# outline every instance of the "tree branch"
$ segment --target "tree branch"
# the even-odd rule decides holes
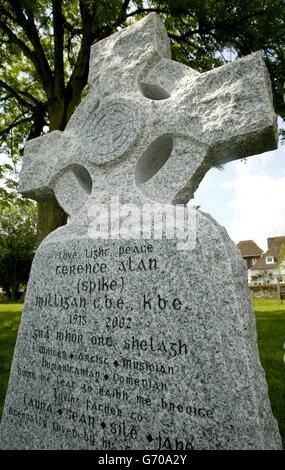
[[[95,17],[95,2],[91,3],[84,0],[80,0],[80,10],[81,14],[83,35],[82,36],[81,45],[72,74],[66,87],[65,108],[65,120],[68,121],[76,106],[80,100],[81,92],[87,82],[88,76],[90,52],[91,45],[95,35],[92,31],[92,27]],[[92,5],[94,11],[90,12],[90,7]]]
[[[45,125],[47,124],[45,120],[46,112],[46,105],[42,103],[38,103],[35,107],[33,111],[32,117],[31,119],[33,122],[28,135],[27,140],[29,140],[40,136],[42,132]]]
[[[63,58],[64,40],[64,20],[62,12],[62,0],[52,0],[53,20],[54,44],[54,64],[55,86],[55,93],[61,95],[64,91],[64,62]]]
[[[72,38],[73,37],[76,35],[80,35],[82,34],[82,30],[81,28],[77,28],[73,27],[73,25],[68,22],[66,18],[64,20],[64,25],[67,30],[72,34]]]
[[[122,5],[121,9],[120,14],[117,19],[116,24],[121,24],[127,17],[127,10],[130,3],[130,0],[125,0],[122,4]]]
[[[112,31],[110,27],[110,32],[108,33],[107,34],[112,34],[112,32],[115,32],[117,27],[121,27],[123,22],[124,23],[127,19],[127,18],[135,14],[135,12],[128,14],[127,15],[127,10],[131,2],[131,0],[127,0],[123,1],[119,14],[118,13],[117,17],[113,23],[112,21]],[[106,36],[106,29],[101,31],[103,31],[103,36],[97,39],[102,39]]]
[[[138,9],[126,15],[127,17],[131,17],[140,14],[145,13],[149,13],[154,12],[160,14],[158,13],[164,14],[168,14],[170,13],[169,9],[157,8],[138,8]]]
[[[22,116],[18,116],[12,123],[1,131],[0,134],[1,137],[6,136],[10,131],[10,130],[23,123],[26,122],[30,121],[30,117],[25,117],[21,119],[18,119]]]
[[[258,10],[254,12],[244,16],[239,19],[239,23],[243,23],[243,22],[260,16],[264,16],[266,14],[266,10],[262,9],[263,10]]]
[[[0,80],[0,87],[4,89],[12,96],[17,100],[19,104],[23,106],[32,110],[34,109],[33,105],[27,101],[24,100],[16,90],[2,80]],[[24,93],[20,92],[21,94],[25,94],[25,91]],[[30,97],[32,96],[27,93],[29,96]],[[35,100],[34,96],[33,99]]]
[[[30,59],[35,66],[37,65],[35,55],[24,42],[15,35],[12,30],[8,27],[6,23],[0,19],[0,26],[4,32],[8,35],[9,39],[12,43],[16,45],[22,50],[26,57]]]
[[[27,37],[33,46],[34,50],[33,54],[34,58],[33,63],[35,64],[44,88],[48,96],[52,93],[54,82],[52,73],[46,56],[41,44],[38,32],[34,22],[33,12],[29,2],[25,2],[24,8],[19,0],[10,0],[11,7],[12,7],[16,16],[15,20],[17,23],[23,30],[27,36]],[[23,12],[23,7],[27,14],[27,18]]]
[[[183,45],[183,43],[187,44],[195,49],[200,52],[204,54],[206,53],[204,49],[200,46],[196,44],[189,39],[189,35],[187,34],[179,36],[169,33],[168,34],[169,38],[179,43],[179,44]],[[183,50],[187,51],[186,49]]]
[[[32,101],[33,101],[35,105],[37,105],[41,103],[41,102],[32,95],[29,92],[20,90],[20,94],[28,98]]]

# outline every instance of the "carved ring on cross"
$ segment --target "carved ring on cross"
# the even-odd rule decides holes
[[[124,154],[132,144],[134,144],[141,127],[141,116],[138,107],[130,101],[121,99],[117,99],[106,103],[95,112],[93,117],[86,130],[86,139],[83,143],[86,153],[86,157],[91,163],[102,164],[112,161]]]

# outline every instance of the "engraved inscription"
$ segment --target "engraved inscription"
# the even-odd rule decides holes
[[[212,407],[194,398],[178,398],[173,392],[173,384],[184,379],[186,364],[192,361],[193,349],[185,332],[189,325],[179,329],[167,328],[174,317],[185,322],[189,317],[189,305],[179,290],[164,291],[162,278],[165,261],[153,243],[119,244],[111,246],[96,246],[79,249],[65,247],[51,252],[49,269],[56,281],[52,291],[46,283],[42,291],[34,291],[31,300],[32,309],[40,320],[29,333],[31,347],[34,355],[33,365],[24,365],[19,360],[16,371],[19,379],[30,385],[38,381],[45,388],[46,396],[36,395],[31,387],[23,396],[22,401],[11,407],[7,418],[23,423],[28,420],[41,428],[51,429],[58,438],[67,440],[72,448],[124,449],[137,448],[168,450],[190,450],[195,448],[195,433],[184,434],[183,426],[175,435],[169,435],[169,427],[175,418],[186,417],[197,428],[197,423],[207,422],[207,426],[216,420]],[[150,424],[158,412],[164,416],[163,423],[159,428],[151,429]],[[134,276],[142,288],[131,294]],[[149,279],[153,279],[155,285],[152,290]],[[159,287],[155,284],[159,278]]]

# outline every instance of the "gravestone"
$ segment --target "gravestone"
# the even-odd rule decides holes
[[[185,206],[207,171],[213,166],[271,149],[276,147],[276,117],[273,111],[269,77],[259,52],[230,64],[202,74],[171,60],[168,37],[162,22],[154,13],[139,22],[93,45],[91,56],[88,95],[77,109],[64,132],[56,131],[26,143],[19,191],[37,200],[56,198],[72,218],[68,224],[49,235],[38,248],[33,263],[15,350],[1,427],[1,449],[107,449],[180,450],[203,449],[280,449],[281,442],[276,421],[271,412],[265,377],[258,355],[254,315],[248,290],[246,269],[238,250],[225,231],[208,215]]]

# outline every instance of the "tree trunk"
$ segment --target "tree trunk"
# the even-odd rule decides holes
[[[37,204],[38,209],[37,230],[37,247],[45,237],[59,227],[66,224],[67,220],[67,215],[64,211],[55,200],[51,201],[39,202]]]
[[[11,287],[11,298],[10,296],[11,301],[16,302],[18,299],[18,294],[19,284],[17,281],[15,284],[14,282],[12,286]]]

